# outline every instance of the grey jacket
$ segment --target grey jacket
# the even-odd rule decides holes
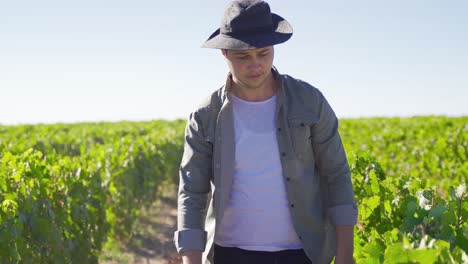
[[[279,74],[275,69],[271,69],[278,84],[276,113],[277,139],[288,200],[294,228],[302,243],[305,252],[313,263],[330,263],[335,253],[335,225],[355,225],[357,221],[357,209],[346,156],[338,131],[338,121],[332,109],[320,91],[309,84],[286,75]],[[179,253],[188,250],[203,250],[203,264],[213,264],[213,239],[217,228],[216,223],[221,220],[230,195],[234,163],[234,135],[232,106],[229,96],[231,75],[229,75],[225,85],[215,92],[197,109],[191,113],[186,127],[184,152],[180,169],[180,179],[178,197],[178,228],[174,235],[174,242]]]

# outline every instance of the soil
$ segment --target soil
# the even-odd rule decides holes
[[[176,228],[176,210],[177,206],[176,191],[176,187],[168,187],[163,190],[155,203],[147,210],[143,210],[138,221],[136,228],[136,234],[134,234],[128,246],[122,252],[104,252],[99,263],[102,264],[126,263],[139,264],[172,264],[181,263],[181,260],[177,254],[173,239],[173,235]]]

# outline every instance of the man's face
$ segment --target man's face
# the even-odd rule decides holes
[[[267,84],[268,78],[270,75],[273,62],[274,54],[273,46],[263,48],[244,50],[223,50],[222,52],[228,62],[228,66],[233,77],[233,81],[238,85],[244,88],[251,89],[255,89],[260,88]]]

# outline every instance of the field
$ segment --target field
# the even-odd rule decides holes
[[[102,261],[105,253],[128,249],[129,245],[138,247],[138,235],[152,230],[141,230],[143,219],[147,219],[165,190],[174,188],[178,180],[177,172],[183,147],[184,121],[155,121],[147,122],[91,123],[42,125],[0,126],[0,263],[96,263]],[[468,176],[468,117],[414,117],[410,118],[377,118],[341,120],[339,129],[347,152],[359,211],[359,219],[355,234],[355,259],[357,263],[468,263],[468,194],[466,187]]]

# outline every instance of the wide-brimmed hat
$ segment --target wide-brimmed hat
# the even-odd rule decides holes
[[[219,29],[214,32],[202,46],[206,48],[211,48],[237,50],[242,50],[266,47],[285,42],[292,36],[293,31],[291,25],[283,18],[276,14],[272,13],[267,2],[256,0],[241,0],[239,1],[234,1],[227,7]]]

